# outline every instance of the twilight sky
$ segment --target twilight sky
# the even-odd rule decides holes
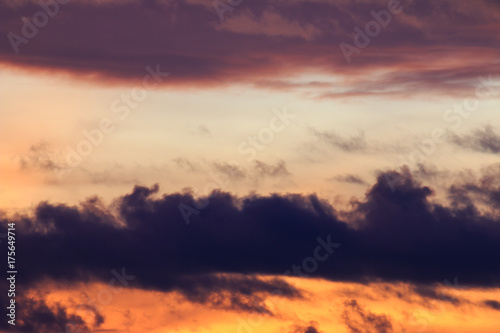
[[[500,297],[500,2],[496,0],[163,0],[0,0],[0,151],[0,231],[5,233],[8,223],[16,222],[16,254],[19,267],[16,328],[2,320],[0,332],[147,332],[392,333],[499,332]],[[2,290],[2,306],[10,301]]]

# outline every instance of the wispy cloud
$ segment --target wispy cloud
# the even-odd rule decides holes
[[[281,160],[276,163],[275,165],[267,164],[261,161],[256,160],[254,167],[258,177],[280,177],[287,176],[291,175],[287,168],[286,165],[285,161]]]
[[[350,333],[357,333],[361,332],[370,333],[390,333],[394,331],[390,317],[384,314],[376,314],[368,311],[355,300],[351,300],[349,301],[345,301],[344,306],[344,310],[342,314],[342,318]]]
[[[355,175],[349,174],[345,174],[347,175],[339,175],[329,179],[331,180],[335,180],[341,182],[354,184],[363,185],[368,185],[368,183],[360,177]]]
[[[357,135],[352,135],[348,137],[343,137],[336,133],[332,131],[319,131],[311,128],[312,133],[319,139],[329,145],[340,149],[347,152],[363,151],[367,149],[368,145],[363,132]]]
[[[475,130],[472,134],[460,136],[452,133],[451,138],[452,143],[464,148],[480,152],[491,153],[497,154],[500,153],[500,134],[497,134],[492,126],[488,125],[481,129]]]

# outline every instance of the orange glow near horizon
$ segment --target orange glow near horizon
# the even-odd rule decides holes
[[[401,332],[404,328],[408,333],[427,332],[444,332],[450,329],[458,333],[471,333],[476,332],[495,333],[498,328],[498,311],[484,306],[482,302],[487,299],[500,299],[500,289],[485,289],[442,287],[436,290],[461,299],[461,304],[457,305],[437,299],[430,299],[420,296],[413,291],[410,285],[379,283],[364,285],[342,282],[332,282],[316,279],[284,278],[287,282],[291,283],[301,290],[306,298],[290,300],[272,296],[266,298],[266,306],[273,312],[273,316],[225,309],[190,302],[177,292],[164,292],[135,289],[131,286],[123,289],[114,288],[102,283],[80,284],[69,287],[61,287],[50,283],[44,287],[39,287],[38,292],[46,295],[47,304],[60,303],[85,318],[91,327],[95,316],[80,304],[94,304],[105,317],[105,321],[97,330],[114,330],[118,332],[158,332],[172,331],[185,333],[198,332],[272,332],[288,328],[291,332],[297,324],[305,327],[314,322],[324,332],[350,333],[345,324],[345,316],[356,318],[356,312],[350,313],[345,303],[355,300],[365,315],[386,316],[392,323],[393,332]]]

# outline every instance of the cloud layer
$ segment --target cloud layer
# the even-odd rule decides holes
[[[189,194],[158,195],[158,187],[137,187],[130,193],[117,200],[112,209],[104,207],[98,198],[90,199],[77,208],[60,204],[40,203],[32,217],[3,218],[3,225],[17,220],[20,246],[18,256],[25,265],[22,283],[31,284],[46,278],[70,282],[92,278],[107,279],[111,269],[127,268],[127,272],[137,276],[138,286],[148,289],[179,290],[186,294],[204,286],[210,289],[231,290],[231,281],[221,276],[213,277],[216,273],[261,274],[279,275],[314,252],[320,243],[340,243],[341,247],[331,246],[335,251],[325,264],[320,262],[313,276],[340,281],[371,281],[376,280],[433,283],[447,277],[459,276],[464,285],[500,286],[500,271],[494,263],[498,259],[500,230],[495,211],[481,213],[469,196],[469,186],[453,188],[453,206],[448,207],[430,202],[431,189],[415,182],[410,175],[390,172],[381,175],[368,192],[364,201],[355,203],[348,222],[342,221],[334,207],[315,196],[290,195],[254,196],[238,198],[228,193],[214,192],[208,197],[195,199]],[[495,193],[498,189],[478,183],[474,189]],[[267,291],[257,281],[249,280],[255,291]],[[190,222],[187,226],[179,207],[186,207]],[[297,291],[290,289],[285,294],[298,297]],[[327,245],[318,255],[331,251]],[[139,260],[141,253],[147,255],[147,260]]]
[[[391,17],[391,21],[363,48],[359,48],[348,65],[340,46],[342,42],[355,46],[354,38],[356,26],[363,31],[368,22],[375,20],[372,11],[378,13],[388,9],[389,1],[292,1],[270,0],[246,1],[224,13],[225,20],[221,21],[212,3],[192,0],[119,1],[115,0],[97,2],[81,0],[50,7],[46,11],[34,1],[0,1],[0,32],[5,36],[0,43],[1,61],[4,65],[44,70],[58,70],[82,78],[111,82],[130,80],[140,82],[148,74],[147,65],[172,74],[161,84],[175,86],[218,86],[238,82],[269,89],[314,89],[314,96],[337,97],[364,95],[403,95],[435,91],[450,93],[469,93],[480,75],[499,75],[499,28],[500,6],[493,0],[467,1],[436,0],[401,1],[402,12]],[[306,74],[327,74],[337,77],[335,81],[299,78]]]
[[[197,199],[186,193],[159,195],[157,185],[150,188],[136,186],[132,192],[117,199],[111,207],[105,207],[97,197],[89,199],[78,207],[41,202],[32,216],[2,217],[2,230],[8,223],[17,222],[17,260],[23,263],[23,274],[18,276],[19,283],[28,290],[45,281],[54,281],[64,284],[94,281],[108,282],[112,275],[119,281],[133,280],[134,288],[167,292],[176,290],[189,301],[227,310],[250,312],[274,316],[263,300],[272,295],[288,298],[304,298],[302,291],[282,280],[278,276],[318,277],[334,281],[358,282],[401,281],[416,285],[415,291],[425,297],[436,298],[435,285],[448,278],[459,276],[462,286],[500,287],[500,269],[498,264],[500,249],[500,226],[494,205],[488,213],[477,208],[471,198],[480,188],[484,194],[498,192],[491,182],[452,188],[453,201],[450,207],[430,202],[432,190],[416,182],[409,173],[399,173],[392,171],[380,175],[362,202],[353,202],[353,211],[340,214],[328,203],[315,196],[284,195],[236,197],[228,193],[214,192],[208,197]],[[356,303],[346,304],[348,326],[370,325],[382,332],[389,331],[391,322],[372,314],[364,314]],[[45,311],[55,324],[69,320],[64,308],[49,310],[42,299],[27,297],[35,312]],[[179,207],[188,207],[190,224],[186,223]],[[498,303],[489,299],[484,305],[496,310]],[[82,321],[77,317],[71,318],[75,323]],[[453,304],[461,300],[449,298]],[[342,220],[340,216],[348,217],[349,222]]]

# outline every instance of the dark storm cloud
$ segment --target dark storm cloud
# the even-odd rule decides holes
[[[164,291],[178,291],[189,300],[227,309],[271,314],[262,301],[278,289],[283,297],[293,298],[302,297],[301,292],[282,280],[257,278],[257,274],[282,275],[294,264],[298,264],[300,274],[305,274],[304,269],[308,254],[331,255],[327,261],[319,262],[312,276],[335,281],[367,282],[374,281],[402,281],[421,285],[432,285],[459,275],[462,286],[500,287],[500,225],[496,214],[484,215],[470,203],[448,207],[429,202],[432,189],[418,183],[408,174],[401,175],[389,172],[381,175],[368,192],[364,201],[352,203],[358,220],[351,224],[341,221],[333,207],[316,196],[284,195],[236,197],[228,193],[214,192],[207,198],[195,199],[189,194],[171,194],[160,196],[158,187],[135,187],[131,193],[119,198],[109,210],[95,197],[77,207],[60,204],[40,203],[32,216],[2,217],[2,230],[8,222],[17,221],[17,260],[23,263],[23,274],[18,276],[19,284],[27,288],[48,279],[64,283],[94,280],[109,281],[111,270],[124,268],[125,274],[135,276],[133,283],[135,288]],[[204,200],[207,204],[187,225],[179,210],[179,204],[199,206]],[[387,174],[400,180],[391,187],[386,181]],[[421,287],[420,292],[432,297],[432,290]],[[467,188],[456,189],[466,194]]]
[[[23,18],[30,20],[43,9],[34,1],[11,2],[2,0],[0,5],[0,32],[4,37],[0,42],[0,57],[3,64],[30,69],[49,70],[53,69],[72,74],[81,79],[94,79],[111,83],[126,80],[141,80],[146,74],[145,67],[160,65],[160,69],[172,73],[163,83],[171,87],[221,85],[238,82],[269,89],[321,89],[316,95],[331,97],[370,95],[406,94],[412,92],[444,91],[451,93],[469,93],[479,75],[500,75],[498,23],[500,7],[492,1],[444,0],[401,1],[403,12],[392,16],[391,22],[358,54],[354,54],[352,63],[348,65],[339,46],[341,42],[353,44],[353,28],[364,29],[366,23],[374,20],[370,11],[387,10],[389,0],[357,1],[294,1],[272,0],[246,1],[237,7],[221,22],[211,1],[180,0],[158,1],[93,1],[81,0],[60,4],[56,14],[28,38],[23,36]],[[342,82],[296,81],[295,75],[310,72],[350,77]],[[14,47],[9,40],[9,32],[26,39]],[[369,73],[377,70],[376,76]]]
[[[179,210],[179,204],[195,205],[195,200],[190,194],[171,194],[160,196],[158,187],[135,187],[133,192],[122,197],[113,206],[119,216],[115,218],[97,198],[90,199],[79,207],[40,203],[32,217],[17,217],[20,246],[18,256],[26,265],[23,276],[23,283],[31,284],[45,277],[66,281],[83,280],[90,277],[108,278],[110,269],[124,267],[137,277],[138,286],[150,289],[166,290],[181,289],[186,294],[209,283],[194,284],[197,278],[211,273],[280,274],[317,247],[317,237],[343,244],[327,262],[319,266],[315,276],[340,281],[397,280],[425,284],[459,275],[462,285],[500,286],[500,268],[495,264],[500,252],[500,225],[493,215],[482,215],[474,206],[448,207],[428,202],[433,190],[416,182],[407,174],[401,176],[393,191],[382,174],[368,192],[365,201],[354,203],[359,221],[350,225],[337,218],[335,209],[315,196],[287,195],[235,197],[228,193],[216,192],[196,202],[207,201],[206,207],[191,217],[191,224],[187,225]],[[223,285],[230,289],[232,280],[219,277],[216,284],[208,289]],[[147,255],[148,260],[136,260],[140,253]],[[12,221],[4,217],[2,224]]]
[[[480,129],[473,132],[472,134],[460,136],[456,135],[452,135],[451,139],[453,143],[461,147],[481,152],[498,154],[500,151],[500,135],[496,133],[492,126],[487,126],[483,129]]]

